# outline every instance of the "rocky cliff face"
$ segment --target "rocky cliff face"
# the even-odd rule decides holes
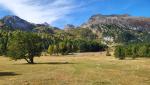
[[[109,25],[114,24],[121,27],[128,28],[133,30],[146,31],[150,31],[150,18],[138,17],[134,17],[126,14],[122,15],[104,15],[98,14],[93,16],[88,20],[89,21],[85,23],[80,27],[87,28],[92,28],[93,25],[101,25],[105,24]]]
[[[32,24],[16,16],[5,16],[2,20],[3,23],[7,26],[8,26],[13,29],[18,29],[26,31],[30,31],[34,28],[34,24]]]
[[[0,28],[4,28],[8,27],[13,30],[18,30],[27,31],[38,32],[42,33],[40,32],[45,33],[53,33],[53,30],[59,30],[59,28],[53,27],[51,26],[47,23],[46,22],[41,24],[37,24],[31,23],[18,17],[19,16],[5,16],[4,18],[0,19]]]

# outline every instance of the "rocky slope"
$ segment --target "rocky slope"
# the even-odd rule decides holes
[[[4,25],[8,26],[13,29],[20,29],[26,31],[30,31],[34,28],[34,24],[28,22],[16,16],[4,16],[6,17],[2,18],[2,23],[3,21]]]
[[[145,41],[150,40],[150,18],[140,17],[134,17],[127,14],[121,15],[108,15],[96,14],[98,15],[93,15],[87,22],[81,25],[81,28],[84,28],[89,29],[95,34],[99,37],[98,38],[105,40],[103,41],[116,42],[124,42]],[[149,40],[148,38],[149,36]]]
[[[87,28],[92,28],[93,25],[99,25],[108,24],[106,25],[114,24],[121,27],[126,28],[133,29],[131,30],[145,31],[149,31],[150,33],[150,18],[138,17],[134,17],[127,14],[121,15],[106,15],[98,14],[93,16],[88,20],[89,21],[85,23],[80,27]]]
[[[41,33],[55,34],[59,34],[63,33],[66,35],[67,33],[69,37],[70,35],[75,37],[80,38],[82,37],[88,39],[99,39],[104,41],[105,42],[126,42],[145,41],[150,41],[150,18],[138,17],[134,17],[126,14],[122,15],[103,15],[99,14],[93,16],[85,23],[79,27],[75,27],[74,25],[69,24],[65,26],[64,30],[60,29],[56,27],[51,26],[47,23],[39,24],[34,24],[26,21],[16,16],[7,16],[1,19],[0,22],[0,28],[5,28],[5,26],[9,27],[11,29],[17,29],[25,31],[29,31]]]

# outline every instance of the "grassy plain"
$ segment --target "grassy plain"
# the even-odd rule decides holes
[[[78,53],[73,55],[63,56],[42,56],[38,58],[35,58],[35,62],[38,64],[31,65],[27,64],[24,60],[16,61],[12,61],[8,58],[2,57],[0,57],[0,85],[150,85],[150,59],[142,58],[134,60],[129,59],[123,60],[118,60],[116,59],[112,56],[105,56],[105,53],[102,53],[99,52],[95,53]]]

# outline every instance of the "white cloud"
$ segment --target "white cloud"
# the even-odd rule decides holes
[[[47,22],[51,24],[52,23],[64,17],[68,14],[72,12],[73,10],[74,12],[75,4],[74,6],[74,1],[72,0],[0,0],[0,5],[1,5],[5,8],[9,10],[15,15],[19,16],[19,17],[24,19],[30,22],[36,23],[40,23]]]

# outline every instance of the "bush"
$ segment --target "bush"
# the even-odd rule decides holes
[[[48,52],[51,56],[54,52],[54,45],[50,45],[48,49]]]
[[[132,46],[132,58],[134,59],[138,57],[138,48],[135,44],[135,46]]]
[[[114,52],[115,57],[121,59],[119,60],[124,60],[125,58],[125,51],[123,46],[117,46],[115,50],[115,54]]]

